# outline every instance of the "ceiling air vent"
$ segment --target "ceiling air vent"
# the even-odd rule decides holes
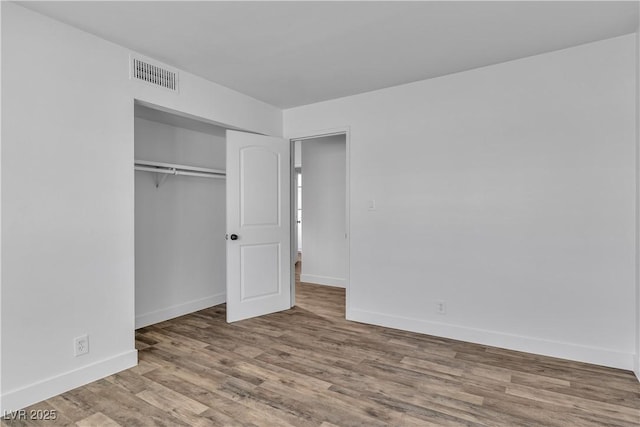
[[[139,80],[177,92],[178,89],[177,84],[177,73],[166,68],[152,64],[151,63],[134,57],[132,60],[131,76],[135,79]]]

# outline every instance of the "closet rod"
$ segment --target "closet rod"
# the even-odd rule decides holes
[[[220,174],[224,175],[226,171],[219,169],[215,169],[199,167],[194,166],[177,164],[160,162],[144,160],[136,159],[134,162],[136,166],[144,166],[162,168],[174,169],[192,172],[200,172],[207,173]]]
[[[217,172],[205,172],[185,171],[174,168],[160,168],[156,167],[140,166],[136,165],[135,170],[166,174],[173,175],[177,175],[190,176],[212,178],[220,178],[224,179],[225,175],[221,173]]]
[[[224,179],[225,175],[221,174],[205,173],[198,172],[182,171],[178,170],[177,172],[176,170],[176,175],[192,176],[197,177],[218,178]]]

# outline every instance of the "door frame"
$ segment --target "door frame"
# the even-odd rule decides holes
[[[351,131],[350,126],[343,126],[334,128],[319,130],[315,130],[304,132],[297,132],[284,138],[290,140],[291,186],[291,219],[296,218],[295,205],[295,201],[297,188],[293,188],[296,180],[295,163],[295,141],[301,141],[337,135],[345,135],[345,199],[345,213],[346,257],[345,262],[346,266],[345,273],[345,316],[348,320],[350,312],[350,239],[351,235],[350,231],[351,227],[350,218],[350,135]],[[290,258],[292,259],[291,268],[291,307],[295,307],[295,270],[294,253],[297,254],[297,241],[293,242],[296,237],[296,221],[292,220],[290,229],[291,239],[291,253]]]

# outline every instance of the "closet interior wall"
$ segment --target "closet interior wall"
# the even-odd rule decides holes
[[[225,180],[187,176],[169,176],[156,187],[160,176],[153,172],[135,171],[135,294],[136,328],[142,327],[225,302],[226,277],[225,242]],[[135,159],[225,170],[225,129],[136,105],[135,124]]]

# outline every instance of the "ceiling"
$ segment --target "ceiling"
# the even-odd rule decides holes
[[[69,1],[18,2],[24,6],[183,70],[200,76],[281,108],[303,105],[444,75],[635,32],[638,24],[638,2],[547,1],[533,2],[340,2],[290,2],[132,1],[122,2]]]

